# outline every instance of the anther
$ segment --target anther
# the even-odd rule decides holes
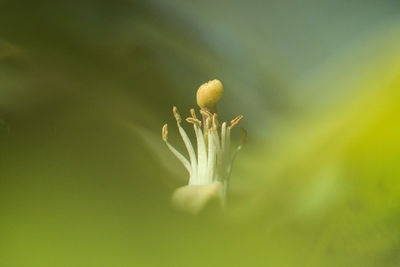
[[[197,119],[197,117],[194,109],[190,109],[190,112],[193,119]]]
[[[231,121],[230,129],[231,127],[231,129],[235,127],[243,117],[244,116],[240,115],[238,116],[234,119]]]
[[[175,118],[178,123],[181,123],[182,120],[177,108],[175,107],[177,106],[173,106],[173,113]]]
[[[208,117],[212,117],[213,116],[212,113],[206,110],[201,109],[200,112],[201,114],[207,118]]]
[[[186,120],[188,123],[195,124],[200,127],[201,127],[201,122],[197,119],[191,117],[187,117],[189,118],[186,118]]]
[[[163,141],[167,142],[165,141],[167,141],[168,131],[168,126],[169,125],[165,124],[162,129],[162,137]]]

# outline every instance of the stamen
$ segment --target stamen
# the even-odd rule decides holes
[[[192,176],[193,169],[192,171],[192,169],[189,161],[178,151],[171,145],[167,142],[166,143],[167,146],[170,150],[177,158],[183,165],[187,170],[188,171],[190,176]]]
[[[212,119],[212,126],[213,130],[217,131],[219,127],[219,125],[217,117],[217,113],[214,113]]]
[[[217,166],[215,175],[214,175],[216,179],[221,179],[221,177],[218,177],[222,165],[223,159],[223,155],[222,153],[220,141],[218,131],[216,130],[212,130],[212,135],[210,136],[214,139],[213,142],[215,148],[216,158],[216,166]]]
[[[176,120],[178,124],[181,123],[182,120],[180,115],[176,107],[177,106],[173,106],[173,113]]]
[[[207,131],[211,128],[212,122],[210,118],[211,117],[207,117],[205,125],[205,130],[207,134]]]
[[[178,129],[184,142],[186,148],[189,154],[190,161],[192,170],[190,179],[189,183],[193,180],[197,180],[197,162],[195,152],[191,142],[188,136],[185,131],[180,124],[182,120],[177,108],[174,105],[173,109],[173,113],[177,121]]]
[[[163,141],[167,142],[168,130],[168,126],[169,125],[165,124],[162,129],[162,137]]]
[[[240,115],[238,116],[234,119],[231,121],[230,129],[231,127],[231,129],[235,127],[243,117],[244,116]]]
[[[207,152],[204,138],[203,134],[201,130],[197,124],[194,124],[194,128],[196,136],[197,142],[198,162],[198,175],[199,181],[204,181],[207,174]]]
[[[225,179],[223,177],[225,169],[224,166],[229,162],[229,158],[226,156],[228,155],[226,145],[226,122],[223,122],[221,128],[221,148],[220,150],[221,156],[219,160],[219,165],[218,167],[222,175],[221,180]]]
[[[186,120],[188,123],[195,124],[199,127],[201,127],[201,122],[197,119],[191,117],[187,117],[189,118],[186,118]]]
[[[213,131],[211,130],[209,130],[208,135],[209,136],[208,141],[208,154],[207,171],[208,169],[207,182],[209,183],[211,182],[215,172],[215,164],[216,154],[214,142],[214,138],[212,137]]]
[[[224,155],[226,148],[226,122],[223,122],[221,129],[221,140],[222,152]]]
[[[212,114],[212,113],[206,110],[202,109],[200,109],[200,113],[207,118],[210,117],[214,116]]]
[[[228,157],[229,158],[231,153],[231,127],[227,127],[226,132],[226,136],[225,140],[226,142],[225,149],[225,153],[226,157]],[[231,159],[227,160],[229,161]]]
[[[202,109],[200,109],[200,112],[202,115],[204,127],[203,132],[204,130],[204,135],[207,139],[208,131],[211,126],[211,121],[209,121],[212,116],[212,115],[209,111]]]
[[[190,175],[192,171],[191,168],[189,161],[178,151],[171,145],[169,144],[167,140],[168,132],[168,126],[169,125],[165,124],[162,129],[162,137],[163,141],[167,144],[167,146],[170,150],[178,159],[184,166],[188,171]]]
[[[193,119],[197,119],[197,117],[194,109],[190,109],[190,113],[191,113]]]

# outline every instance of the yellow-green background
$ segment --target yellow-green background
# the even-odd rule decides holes
[[[400,2],[396,0],[214,1],[155,0],[147,1],[55,1],[1,0],[0,5],[0,266],[346,266],[400,266]],[[182,150],[171,112],[172,105],[177,105],[183,116],[195,105],[195,92],[200,84],[218,77],[226,88],[219,106],[220,117],[228,121],[242,113],[245,118],[241,123],[249,132],[247,144],[238,156],[233,169],[228,207],[223,212],[211,206],[197,217],[174,211],[169,202],[173,190],[185,184],[188,178],[184,169],[171,155],[159,137],[163,123],[170,123],[170,141]]]

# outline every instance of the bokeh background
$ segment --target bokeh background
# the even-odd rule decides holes
[[[400,266],[400,2],[396,0],[277,1],[193,1],[173,0],[55,1],[1,0],[0,5],[0,266],[349,266]],[[247,144],[236,159],[232,176],[228,207],[222,211],[212,205],[197,217],[171,209],[170,198],[173,190],[187,182],[187,173],[161,142],[160,131],[164,123],[170,123],[170,141],[179,148],[184,149],[173,126],[172,105],[177,105],[183,115],[195,105],[195,92],[200,84],[214,78],[220,79],[226,88],[219,106],[220,117],[228,121],[242,113],[245,118],[241,123],[249,132]]]

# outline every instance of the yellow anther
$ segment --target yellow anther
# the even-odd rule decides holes
[[[212,113],[206,110],[201,109],[200,112],[202,115],[206,117],[206,118],[214,116],[212,114]]]
[[[197,119],[191,117],[187,117],[189,118],[186,118],[186,121],[189,123],[195,124],[199,126],[200,128],[201,126],[201,122]]]
[[[165,141],[167,141],[168,131],[168,126],[169,125],[165,124],[162,129],[162,137],[163,141],[167,142]]]
[[[194,109],[190,109],[190,112],[193,119],[197,119],[197,117]]]
[[[216,104],[221,97],[223,90],[223,86],[222,84],[219,80],[215,79],[213,80],[208,82],[201,85],[198,90],[197,93],[197,103],[199,107],[204,108],[211,111],[215,111],[216,105]]]
[[[234,128],[239,122],[243,117],[244,116],[240,115],[238,116],[234,119],[231,121],[231,123],[230,128]]]
[[[177,108],[175,107],[177,106],[173,106],[173,113],[175,118],[178,123],[181,123],[182,120]]]

